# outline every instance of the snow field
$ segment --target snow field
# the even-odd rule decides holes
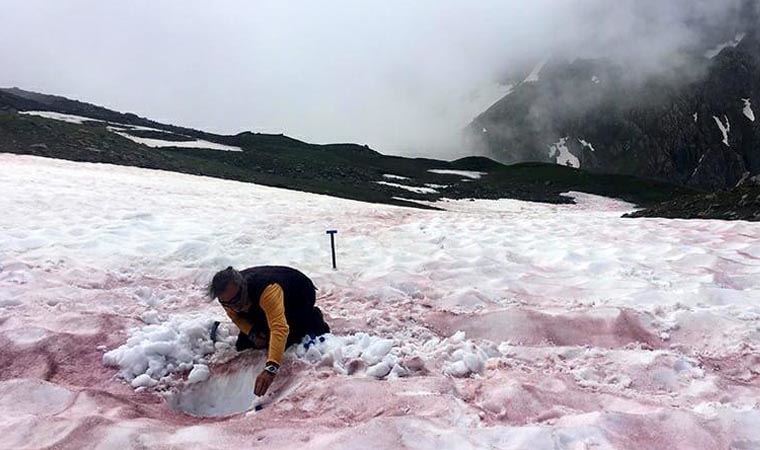
[[[573,192],[577,205],[545,205],[509,200],[435,203],[448,211],[427,211],[367,204],[234,182],[156,171],[0,154],[0,291],[0,447],[165,447],[224,448],[244,442],[288,448],[396,448],[402,445],[417,448],[752,448],[760,445],[760,351],[760,228],[755,223],[619,218],[632,205]],[[318,302],[334,332],[322,342],[290,349],[270,394],[254,399],[250,386],[262,363],[263,352],[233,352],[235,332],[218,306],[202,296],[206,282],[219,267],[289,263],[308,273],[319,287]],[[337,228],[338,271],[331,270],[329,242],[323,231]],[[212,320],[224,321],[216,345],[207,338]],[[242,414],[258,403],[263,409]]]

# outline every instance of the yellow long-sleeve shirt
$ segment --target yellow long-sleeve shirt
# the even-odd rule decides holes
[[[282,358],[285,348],[288,335],[290,330],[286,319],[284,305],[284,295],[282,287],[278,283],[274,283],[267,286],[260,296],[259,303],[265,314],[270,334],[267,361],[281,364]],[[224,308],[227,314],[243,333],[250,336],[253,325],[247,320],[239,314],[228,308]]]

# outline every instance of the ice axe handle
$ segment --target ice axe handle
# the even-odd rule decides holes
[[[217,342],[216,341],[218,326],[219,328],[220,322],[218,321],[214,321],[211,327],[210,334],[210,338],[213,343]]]
[[[335,242],[335,235],[337,232],[337,230],[327,230],[326,233],[330,235],[331,244],[332,258],[332,266],[335,271],[337,268],[336,263]]]

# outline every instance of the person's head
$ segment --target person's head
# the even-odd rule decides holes
[[[243,311],[248,308],[246,290],[246,286],[242,274],[230,266],[223,270],[216,273],[208,286],[208,294],[211,299],[217,298],[222,306],[238,311]]]

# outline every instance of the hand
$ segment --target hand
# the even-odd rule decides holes
[[[261,396],[265,394],[272,383],[274,379],[275,375],[267,371],[262,371],[256,379],[255,384],[254,395]]]

